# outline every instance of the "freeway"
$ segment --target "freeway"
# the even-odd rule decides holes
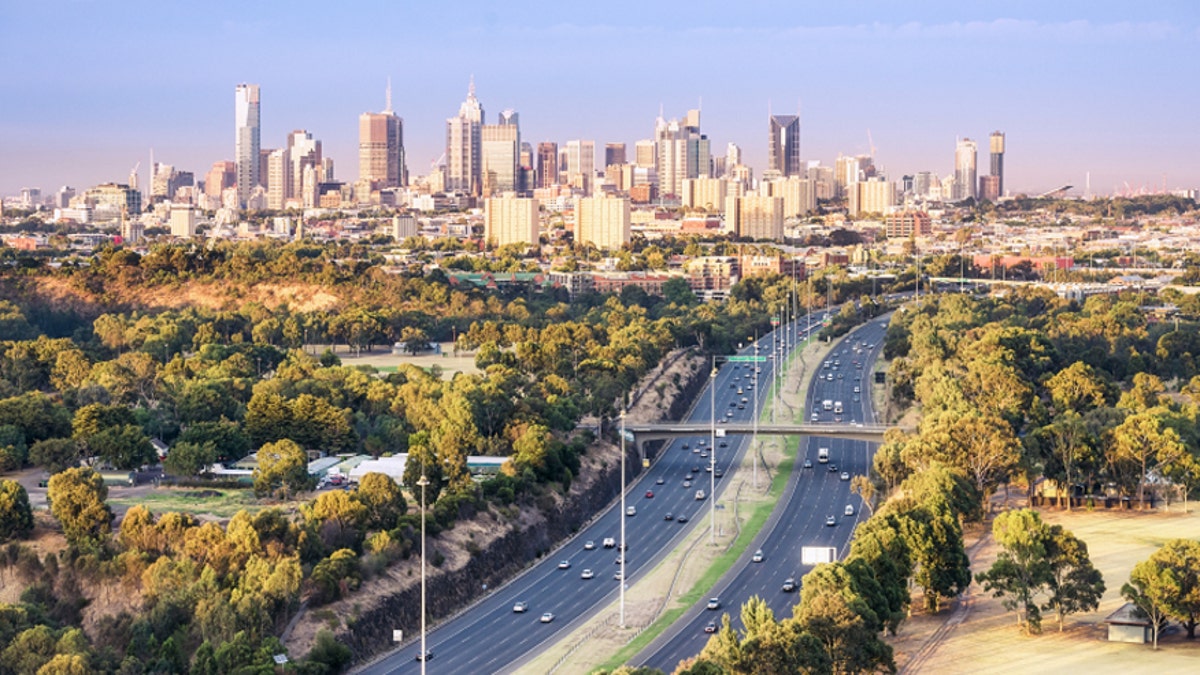
[[[712,595],[720,600],[719,612],[707,610],[707,597],[688,610],[680,620],[633,659],[633,663],[672,672],[681,660],[697,655],[707,642],[706,626],[711,621],[720,626],[720,613],[729,612],[735,629],[741,628],[740,606],[754,594],[766,600],[778,620],[791,615],[792,607],[798,602],[801,577],[812,568],[801,564],[801,546],[834,547],[840,560],[846,554],[855,526],[865,518],[860,498],[849,491],[850,481],[841,479],[845,471],[850,477],[869,472],[873,446],[865,442],[813,436],[803,442],[793,473],[782,497],[785,505],[777,509],[756,542],[749,546],[744,560],[734,567],[716,586]],[[816,423],[868,423],[875,420],[870,400],[872,366],[882,348],[886,319],[876,319],[850,333],[834,349],[817,371],[808,392],[807,420]],[[825,400],[844,404],[843,415],[822,409]],[[796,580],[795,592],[782,591],[783,583],[790,578]],[[826,465],[818,460],[819,448],[828,448],[829,461]],[[755,550],[762,550],[762,562],[751,562]],[[853,506],[853,515],[846,515],[846,506]],[[806,459],[812,462],[812,468],[803,468]],[[831,515],[836,525],[826,525]]]
[[[616,550],[603,547],[603,539],[620,537],[620,518],[626,519],[626,576],[633,581],[642,570],[649,570],[681,541],[699,518],[708,512],[710,474],[705,470],[710,464],[713,439],[707,434],[667,442],[650,468],[630,484],[626,499],[637,515],[622,516],[616,501],[577,534],[513,580],[479,600],[472,607],[427,633],[427,645],[431,656],[425,667],[431,673],[490,673],[510,670],[529,660],[593,616],[618,596]],[[766,396],[775,361],[770,359],[758,364],[726,362],[698,396],[687,419],[696,422],[720,421],[749,422]],[[415,641],[360,670],[371,675],[418,672],[420,643]],[[738,462],[749,443],[748,435],[716,440],[715,468],[722,473]],[[773,350],[778,331],[758,340],[763,357]],[[803,317],[796,323],[800,340],[805,339],[809,319]],[[394,626],[413,638],[419,634],[419,625]],[[812,317],[811,330],[819,330],[823,315]],[[517,602],[527,603],[522,613],[513,611]],[[739,354],[752,355],[754,348],[746,346]],[[584,569],[591,570],[594,578],[582,579]],[[541,622],[544,612],[554,615],[548,623]],[[723,480],[716,480],[717,494],[723,489]],[[638,470],[630,466],[630,476]],[[705,492],[698,500],[697,490]]]

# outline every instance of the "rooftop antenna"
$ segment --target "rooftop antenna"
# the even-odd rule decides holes
[[[392,89],[391,84],[390,77],[387,78],[386,95],[386,104],[384,112],[389,114],[393,112],[392,99]]]
[[[469,97],[475,97],[475,85],[473,77],[471,73],[469,81]]]

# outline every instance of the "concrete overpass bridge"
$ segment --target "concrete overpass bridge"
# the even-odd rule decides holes
[[[741,423],[722,423],[715,427],[717,437],[727,437],[733,435],[751,435],[756,433],[761,435],[842,438],[852,440],[881,443],[886,431],[896,428],[906,432],[912,429],[882,425],[871,425],[854,423],[844,424],[781,424],[761,423],[756,426],[751,422]],[[711,437],[714,428],[711,423],[697,422],[693,423],[669,423],[625,424],[626,440],[637,444],[641,455],[645,458],[645,443],[657,440],[666,440],[684,437]]]

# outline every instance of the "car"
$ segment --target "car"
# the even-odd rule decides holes
[[[720,448],[726,448],[728,447],[728,443],[726,441],[722,441],[718,444]]]
[[[700,471],[700,467],[699,465],[695,465],[691,468],[692,473],[699,473]]]
[[[558,567],[560,569],[568,569],[572,566],[569,560],[563,560],[559,562]]]
[[[712,471],[712,467],[711,465],[707,465],[706,467],[705,465],[705,472],[707,473],[711,473]]]
[[[811,460],[811,459],[806,458],[803,464],[803,468],[808,469],[809,469],[813,468],[813,464]]]
[[[697,447],[692,450],[692,452],[695,454],[699,454],[701,451],[699,447]]]
[[[637,512],[635,506],[629,505],[626,510],[626,516],[630,517],[635,516]]]
[[[782,591],[790,593],[796,591],[796,583],[794,578],[790,578],[786,579],[782,586]]]
[[[850,480],[850,475],[848,472],[844,471],[840,474],[840,478],[842,481],[846,481]]]
[[[618,581],[624,580],[623,574],[619,569],[618,571],[614,573],[613,578],[615,580],[620,580]]]
[[[697,442],[697,446],[704,447],[706,444],[706,440],[702,439]]]
[[[828,472],[832,473],[836,473],[837,471],[837,466],[833,464],[829,464],[831,465],[828,465]]]
[[[719,598],[715,597],[711,597],[708,601],[706,605],[706,610],[719,610],[721,606],[720,603]]]
[[[851,397],[854,402],[858,402],[861,401],[861,397],[859,394],[855,394]]]
[[[594,578],[594,572],[590,569],[584,569],[581,573],[581,579],[587,580]]]
[[[734,407],[737,405],[737,401],[730,401],[729,407]]]
[[[553,621],[556,615],[550,612],[546,612],[541,615],[540,620],[541,623],[549,623]]]
[[[682,445],[682,449],[686,450],[690,447],[688,443],[683,443]]]
[[[612,548],[616,546],[615,538],[610,537],[603,539],[603,548]]]
[[[848,504],[845,508],[844,513],[845,516],[855,516],[855,511],[853,505]]]
[[[838,373],[837,375],[837,379],[841,380],[844,379],[844,374],[842,373]]]
[[[685,480],[682,485],[685,489],[688,488],[692,487],[692,481],[690,480]]]
[[[723,477],[723,469],[717,468],[713,473],[716,478],[720,478]]]
[[[421,662],[432,660],[434,656],[433,650],[429,650],[424,652],[418,651],[415,657],[415,661],[423,661]]]
[[[701,458],[706,458],[709,456],[707,452],[703,452],[699,454]]]
[[[709,621],[704,628],[704,632],[708,634],[715,633],[717,630],[717,624],[713,621]]]
[[[672,512],[667,512],[664,517],[665,522],[666,521],[670,521],[674,520],[674,516]]]
[[[662,485],[665,483],[665,479],[662,477],[660,477],[656,479],[655,484],[658,485]]]
[[[744,404],[749,403],[748,399],[744,397],[743,397],[740,402]]]
[[[621,564],[625,562],[626,562],[626,560],[623,554],[619,554],[614,560],[614,564],[620,565]]]
[[[737,385],[734,383],[730,383],[729,388],[736,388]]]
[[[676,518],[676,522],[681,524],[689,522],[688,521],[688,517],[685,515],[680,515]]]
[[[825,526],[836,526],[836,520],[834,516],[830,515],[826,517]]]
[[[854,385],[853,392],[856,393],[861,393],[861,387],[857,385],[855,387]]]
[[[737,409],[742,410],[746,409],[745,408],[745,405],[740,403],[737,405]]]
[[[654,495],[653,491],[648,490],[645,494],[645,498],[652,498],[655,496]]]
[[[727,410],[725,413],[725,417],[730,418],[731,418],[734,414],[732,410]]]
[[[595,545],[594,541],[590,540],[589,540],[585,542],[584,546],[584,550],[594,550],[595,546]]]
[[[834,421],[839,423],[842,422],[842,418],[843,419],[841,415],[835,415]]]
[[[752,562],[757,563],[762,563],[764,556],[762,550],[758,548],[752,557]]]
[[[817,412],[813,412],[810,416],[810,420],[811,422],[815,422],[819,421],[819,415]]]
[[[700,500],[704,500],[706,497],[705,491],[701,490],[697,490],[695,494],[695,499],[699,501]]]
[[[514,605],[512,611],[515,613],[522,613],[526,612],[528,607],[528,603],[524,601],[517,601]]]

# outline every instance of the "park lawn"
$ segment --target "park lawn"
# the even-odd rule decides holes
[[[209,515],[221,519],[232,518],[238,511],[245,510],[253,513],[278,504],[271,504],[256,498],[250,489],[216,489],[159,487],[147,493],[134,496],[111,496],[107,501],[114,506],[131,507],[137,505],[144,506],[154,513],[179,512],[197,515]]]

